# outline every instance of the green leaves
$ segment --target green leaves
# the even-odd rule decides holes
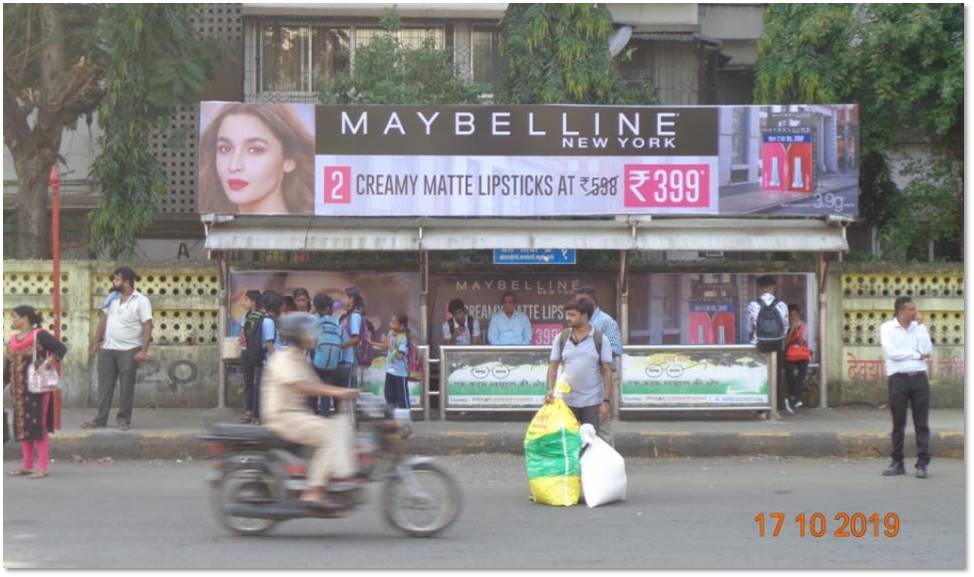
[[[100,154],[93,165],[90,177],[100,191],[99,201],[91,216],[91,250],[98,252],[106,250],[114,257],[131,253],[135,246],[136,235],[152,222],[157,212],[158,201],[166,185],[164,171],[149,148],[150,137],[163,126],[176,105],[192,102],[196,93],[201,90],[224,53],[224,49],[211,40],[198,38],[191,25],[191,7],[186,5],[129,4],[105,6],[100,12],[97,26],[106,61],[105,78],[106,95],[99,110],[99,122],[103,129]]]
[[[357,48],[354,69],[338,75],[333,82],[318,87],[320,101],[327,103],[358,104],[404,104],[413,105],[470,104],[479,102],[479,96],[487,88],[476,83],[468,82],[458,76],[454,68],[450,51],[436,48],[432,39],[428,39],[420,48],[412,48],[403,44],[396,33],[401,25],[397,14],[392,10],[387,10],[381,19],[384,29],[383,33],[375,35],[366,46]]]
[[[651,88],[646,86],[631,87],[623,81],[613,62],[608,46],[608,38],[612,31],[612,18],[608,10],[601,4],[512,4],[508,6],[502,21],[501,53],[507,58],[506,82],[499,95],[499,101],[514,104],[585,103],[622,104],[647,104],[655,102]]]
[[[754,98],[756,103],[859,103],[860,109],[862,215],[870,222],[881,226],[884,245],[898,258],[925,258],[927,241],[938,242],[960,234],[955,222],[963,174],[948,166],[963,157],[963,126],[964,6],[957,4],[771,4],[766,11],[764,33],[759,41]],[[904,134],[930,141],[933,150],[927,162],[913,171],[912,183],[899,192],[891,181],[888,157]],[[916,215],[923,215],[923,226],[914,226]],[[918,209],[934,203],[938,210]]]

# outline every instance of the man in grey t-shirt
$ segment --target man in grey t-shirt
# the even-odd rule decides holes
[[[578,297],[564,307],[566,319],[570,328],[556,339],[552,346],[547,377],[547,387],[546,404],[553,401],[559,367],[563,367],[562,379],[571,386],[571,392],[566,395],[564,400],[571,409],[580,423],[589,423],[599,432],[600,422],[610,417],[614,382],[613,376],[611,344],[606,336],[592,327],[590,321],[595,309],[594,303],[588,297]],[[601,343],[596,343],[596,338],[601,339]]]

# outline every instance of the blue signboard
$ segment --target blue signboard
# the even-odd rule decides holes
[[[576,265],[576,249],[493,249],[493,263],[499,265]]]

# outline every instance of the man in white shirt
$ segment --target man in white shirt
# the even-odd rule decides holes
[[[927,361],[932,353],[933,347],[928,331],[922,323],[922,316],[910,298],[905,296],[895,299],[895,318],[884,323],[880,330],[880,338],[885,360],[885,366],[888,379],[889,403],[893,420],[891,464],[883,473],[885,477],[905,474],[904,461],[904,433],[907,417],[907,405],[912,407],[917,449],[916,478],[927,478],[927,468],[930,460],[928,416],[929,412],[930,390],[927,375]]]
[[[124,431],[130,427],[137,369],[146,359],[151,340],[152,326],[152,311],[149,299],[135,290],[136,272],[128,267],[120,267],[112,273],[112,292],[118,294],[117,298],[106,299],[101,312],[101,318],[92,347],[92,354],[97,354],[98,389],[99,407],[96,419],[82,424],[83,429],[106,427],[116,384],[119,383],[120,394],[117,418],[118,427]]]

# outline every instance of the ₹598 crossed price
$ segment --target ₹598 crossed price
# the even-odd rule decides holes
[[[624,202],[626,207],[649,208],[696,209],[709,207],[711,191],[710,182],[711,168],[709,164],[626,164],[624,169],[625,177],[625,193]]]

